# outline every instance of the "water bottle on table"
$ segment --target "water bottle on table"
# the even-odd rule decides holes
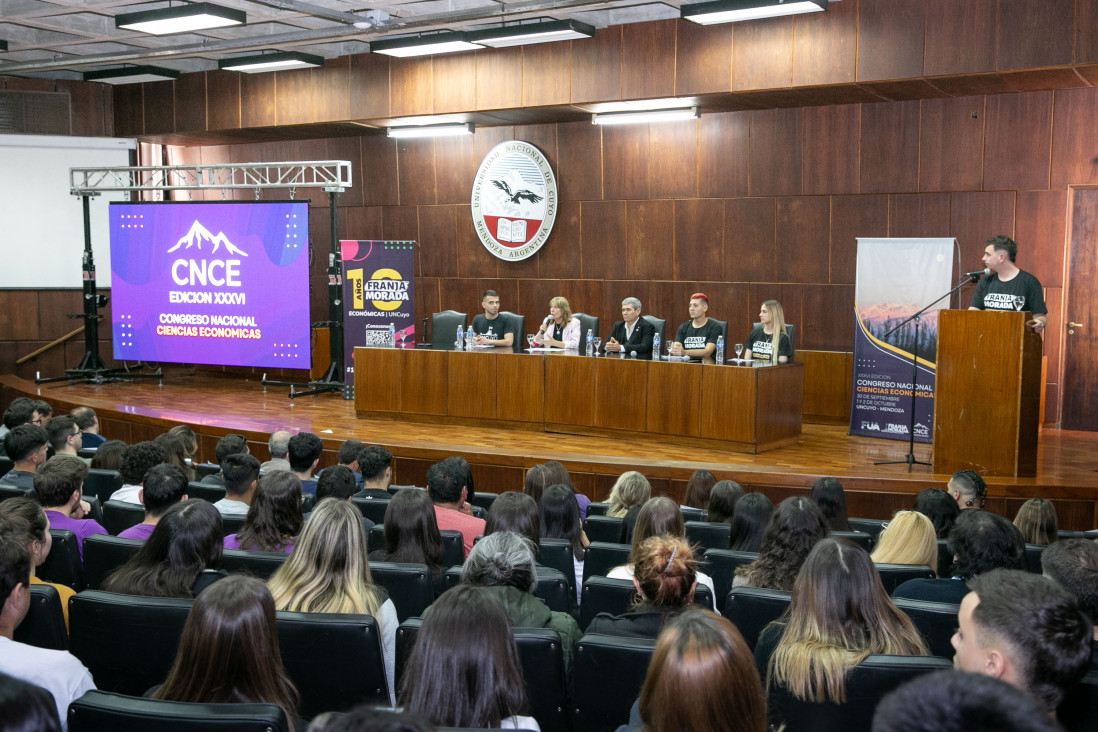
[[[388,328],[388,338],[387,347],[392,348],[396,348],[396,333],[395,324],[391,322]]]
[[[594,341],[592,329],[588,329],[586,336],[586,355],[590,357],[594,355]]]
[[[468,352],[474,350],[475,344],[475,335],[471,324],[468,328],[466,333],[465,348]]]
[[[719,336],[716,343],[715,359],[716,365],[724,365],[725,348],[725,344],[723,336]]]
[[[455,345],[455,350],[462,350],[463,345],[464,333],[464,328],[459,324],[457,327]]]
[[[659,360],[660,356],[661,340],[660,335],[658,332],[653,335],[652,348],[653,360]]]

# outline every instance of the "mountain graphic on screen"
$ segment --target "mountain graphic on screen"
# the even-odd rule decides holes
[[[186,243],[185,249],[189,249],[193,246],[201,250],[203,241],[212,243],[213,247],[210,253],[216,253],[223,243],[227,252],[247,257],[246,253],[233,245],[223,233],[219,231],[216,236],[211,233],[196,219],[187,234],[179,239],[175,245],[167,253],[173,252]]]

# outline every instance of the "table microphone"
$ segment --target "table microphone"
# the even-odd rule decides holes
[[[978,279],[983,276],[990,274],[990,268],[986,268],[979,271],[965,273],[964,278]]]
[[[637,352],[634,350],[633,349],[630,353],[630,358],[635,359],[637,358]]]

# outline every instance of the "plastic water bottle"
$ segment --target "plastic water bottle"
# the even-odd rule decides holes
[[[590,357],[594,355],[594,338],[593,334],[592,329],[588,329],[586,335],[586,355]]]
[[[463,326],[459,324],[457,327],[455,345],[455,350],[462,350],[463,346],[464,332]]]
[[[388,328],[388,337],[387,346],[390,348],[396,348],[396,333],[395,324],[391,322]]]
[[[725,348],[725,344],[723,336],[719,336],[716,343],[715,360],[717,365],[724,365]]]
[[[474,342],[475,336],[474,331],[471,325],[469,325],[466,333],[465,350],[470,351],[474,350]]]
[[[661,345],[661,338],[658,332],[653,335],[652,349],[653,359],[658,361],[660,359]]]

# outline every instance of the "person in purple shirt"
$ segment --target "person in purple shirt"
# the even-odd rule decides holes
[[[257,551],[290,553],[303,524],[301,479],[292,472],[276,471],[260,477],[244,524],[239,532],[225,537],[223,543],[224,549],[240,549]]]
[[[144,540],[148,538],[163,515],[174,504],[187,499],[186,491],[188,484],[187,476],[181,468],[167,463],[162,463],[152,467],[144,476],[142,487],[138,494],[138,499],[145,507],[145,520],[119,533],[119,538]]]
[[[84,518],[90,510],[89,504],[81,500],[82,485],[89,469],[87,464],[75,457],[60,455],[54,457],[41,466],[33,481],[38,500],[45,510],[53,529],[72,531],[76,536],[78,549],[82,560],[82,546],[84,538],[93,534],[107,534],[106,529],[92,519]]]

